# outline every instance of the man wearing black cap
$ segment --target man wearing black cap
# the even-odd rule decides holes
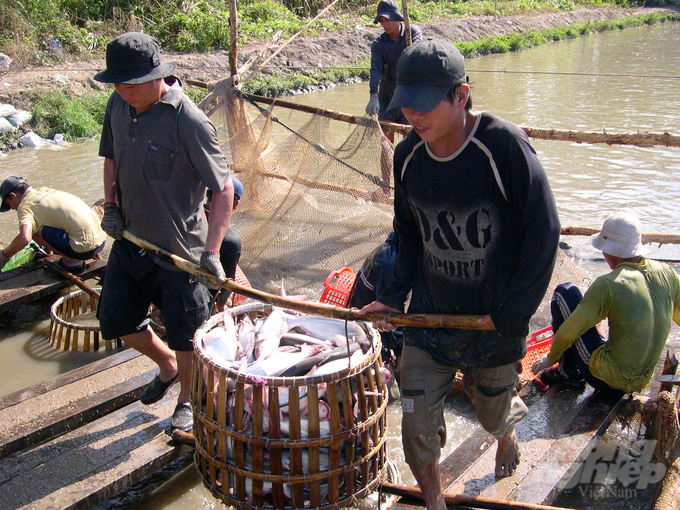
[[[106,70],[94,76],[97,81],[114,84],[115,91],[108,101],[99,153],[104,159],[104,183],[105,201],[102,228],[115,239],[106,271],[98,313],[103,338],[108,339],[119,337],[158,364],[160,372],[142,392],[141,402],[147,405],[160,400],[177,378],[182,386],[171,422],[171,429],[191,430],[193,418],[189,402],[193,351],[192,338],[197,327],[208,318],[210,295],[205,287],[199,284],[208,282],[183,272],[123,239],[124,230],[195,263],[224,280],[225,274],[219,259],[219,249],[230,222],[234,192],[228,164],[220,149],[214,126],[183,92],[181,81],[172,75],[176,66],[162,61],[158,45],[154,37],[141,33],[126,33],[110,41],[106,53]],[[162,311],[167,337],[167,346],[149,327],[148,309],[152,302]],[[207,187],[213,191],[212,213],[209,222],[202,208]]]
[[[101,229],[98,217],[91,208],[79,198],[69,193],[46,187],[33,188],[23,177],[11,176],[4,180],[0,186],[0,212],[6,212],[12,209],[17,211],[19,223],[19,233],[5,249],[0,251],[0,271],[11,257],[33,241],[63,257],[56,263],[68,271],[77,271],[84,268],[87,260],[91,259],[103,249],[106,239],[106,233]]]
[[[402,15],[395,0],[381,0],[378,5],[376,17],[374,23],[380,23],[384,31],[371,45],[371,65],[369,85],[370,98],[365,111],[370,115],[378,114],[378,120],[404,124],[408,123],[400,108],[388,108],[389,104],[395,91],[397,62],[400,56],[406,47],[406,33]],[[412,44],[420,41],[422,34],[420,28],[416,25],[410,25]],[[386,134],[390,142],[394,143],[394,132]]]
[[[497,476],[513,475],[520,458],[515,426],[528,412],[515,390],[526,346],[529,321],[546,292],[554,264],[560,231],[556,208],[547,177],[524,132],[515,125],[487,112],[473,112],[463,56],[451,43],[428,39],[406,49],[398,63],[396,91],[389,108],[400,107],[414,129],[395,149],[394,162],[395,194],[394,227],[400,239],[392,284],[361,311],[399,312],[411,291],[408,312],[419,313],[482,315],[481,325],[493,324],[495,330],[405,329],[401,376],[403,421],[402,430],[405,457],[422,490],[429,509],[444,509],[438,461],[446,436],[442,405],[457,371],[462,369],[464,387],[474,404],[479,422],[498,439],[495,472]],[[376,321],[378,329],[394,329],[384,321]]]

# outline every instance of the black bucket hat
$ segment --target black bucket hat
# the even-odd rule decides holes
[[[171,75],[176,70],[176,64],[164,63],[161,58],[159,46],[155,38],[147,34],[135,32],[131,32],[120,35],[108,43],[106,53],[106,70],[95,75],[94,79],[105,83],[140,84]]]
[[[391,21],[403,21],[404,19],[401,13],[395,0],[381,0],[378,5],[377,10],[377,15],[374,20],[374,24],[379,23],[380,17],[384,16]]]
[[[457,48],[449,42],[438,40],[429,39],[410,45],[402,54],[397,62],[396,89],[388,109],[404,107],[424,113],[432,111],[441,101],[451,88],[467,81],[464,58]]]

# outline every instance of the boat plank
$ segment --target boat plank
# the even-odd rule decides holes
[[[522,454],[521,461],[514,476],[497,479],[494,473],[495,463],[495,450],[487,450],[460,479],[446,489],[450,492],[496,499],[507,499],[522,481],[526,477],[534,470],[541,459],[548,463],[557,461],[552,454],[545,455],[555,446],[559,450],[558,439],[568,433],[576,435],[574,421],[580,421],[580,427],[594,427],[599,430],[606,415],[588,412],[593,408],[588,406],[596,392],[590,387],[580,392],[558,386],[549,389],[543,398],[536,401],[529,409],[529,414],[516,428]],[[580,450],[573,449],[563,451],[572,455],[571,463],[577,462],[589,441],[573,442],[572,446],[580,446]],[[564,463],[570,460],[562,457],[559,462]],[[614,404],[609,404],[609,411],[613,410]],[[537,501],[524,501],[539,504],[543,502]],[[541,475],[537,472],[532,477]]]
[[[189,451],[186,447],[174,446],[166,432],[176,402],[177,388],[153,406],[144,406],[137,401],[106,416],[31,449],[22,451],[0,460],[0,490],[4,495],[0,502],[0,509],[49,509],[54,510],[87,508],[108,498]]]
[[[0,411],[18,404],[27,400],[54,390],[79,380],[92,376],[123,363],[130,361],[141,355],[139,352],[129,348],[111,355],[105,358],[76,369],[70,371],[27,388],[23,389],[0,398]]]
[[[157,370],[153,369],[98,392],[87,395],[58,409],[45,414],[37,414],[18,427],[13,428],[7,436],[0,439],[0,459],[62,433],[74,429],[131,403],[140,398],[143,387],[153,379]]]
[[[563,488],[559,485],[562,480],[566,483],[578,469],[581,463],[589,454],[597,439],[603,434],[619,411],[630,397],[624,398],[605,393],[598,392],[588,402],[577,416],[531,471],[515,488],[508,496],[507,500],[522,502],[549,505],[553,503]]]
[[[54,271],[43,266],[38,260],[27,265],[4,272],[0,280],[0,313],[10,310],[21,304],[33,301],[52,294],[70,286],[70,282]],[[78,277],[82,279],[92,278],[101,275],[106,265],[106,261],[94,260],[87,263],[86,267],[78,273]],[[58,256],[50,256],[50,260],[58,260]]]

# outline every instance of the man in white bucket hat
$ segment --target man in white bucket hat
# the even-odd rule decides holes
[[[588,384],[602,391],[625,393],[640,391],[648,385],[666,342],[672,321],[680,324],[680,276],[666,264],[644,258],[647,250],[641,241],[641,223],[635,215],[628,213],[616,213],[606,220],[600,232],[592,237],[592,246],[601,250],[612,272],[596,279],[583,297],[575,284],[567,283],[558,286],[553,295],[551,306],[555,336],[550,352],[534,364],[533,371],[537,375],[542,369],[541,380],[547,384],[562,383],[574,386]],[[609,338],[606,342],[595,326],[607,317],[609,326]],[[558,367],[549,368],[556,362]]]

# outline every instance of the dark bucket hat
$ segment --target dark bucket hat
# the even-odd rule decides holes
[[[4,202],[5,197],[15,189],[18,185],[22,183],[26,183],[26,181],[23,177],[11,176],[4,180],[0,186],[0,212],[6,212],[10,210],[10,206]]]
[[[161,58],[159,46],[155,38],[147,34],[135,32],[131,32],[120,35],[108,43],[106,53],[106,69],[94,76],[95,80],[106,83],[140,84],[171,75],[176,70],[176,64],[164,63]]]
[[[395,0],[381,0],[378,5],[377,10],[377,15],[374,20],[374,24],[380,23],[379,22],[380,17],[384,16],[391,21],[403,21],[404,19],[401,13]]]
[[[404,107],[424,113],[432,111],[441,101],[450,89],[466,81],[465,65],[463,56],[453,44],[440,40],[427,39],[409,46],[401,55],[397,64],[396,89],[388,109]]]

